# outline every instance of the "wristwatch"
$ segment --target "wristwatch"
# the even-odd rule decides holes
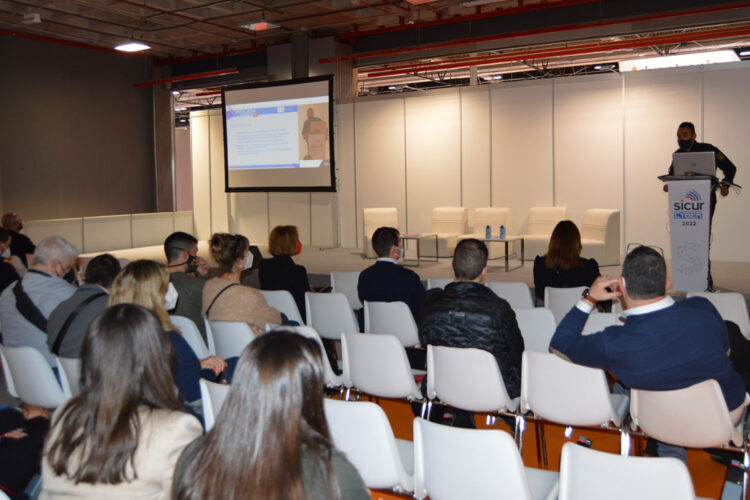
[[[586,301],[586,302],[595,307],[598,301],[590,295],[590,288],[587,288],[583,290],[582,295],[582,300]]]

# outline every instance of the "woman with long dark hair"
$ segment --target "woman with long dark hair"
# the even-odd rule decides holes
[[[283,330],[276,330],[258,337],[244,350],[236,369],[233,384],[211,431],[188,446],[180,459],[175,476],[174,498],[180,500],[202,500],[208,498],[234,499],[293,500],[341,499],[366,500],[370,497],[356,469],[332,446],[323,409],[324,377],[320,349],[314,340]]]
[[[88,329],[83,342],[80,393],[56,411],[48,438],[42,467],[43,489],[41,498],[169,498],[175,464],[180,453],[187,444],[202,433],[201,425],[195,417],[183,412],[176,394],[170,366],[173,350],[155,314],[140,305],[122,304],[110,308],[95,319]]]
[[[591,285],[600,274],[598,264],[595,259],[588,259],[580,257],[582,246],[580,233],[576,225],[571,220],[563,220],[556,225],[551,236],[547,253],[543,256],[536,256],[534,264],[534,283],[536,297],[540,300],[544,300],[544,290],[547,286],[565,288]]]

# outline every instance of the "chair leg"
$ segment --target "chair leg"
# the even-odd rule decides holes
[[[539,420],[539,422],[541,437],[543,457],[543,467],[545,470],[548,469],[548,459],[546,442],[546,438],[543,421]]]
[[[748,468],[750,465],[750,458],[748,452],[748,448],[747,439],[745,439],[743,445],[743,472],[742,495],[742,500],[746,500],[748,491]]]
[[[629,433],[625,429],[621,429],[620,442],[620,454],[623,456],[629,456],[630,452],[631,444],[631,439]]]
[[[536,444],[537,460],[537,464],[542,464],[541,447],[541,435],[540,430],[541,422],[538,420],[534,422],[535,432]]]
[[[525,430],[525,419],[519,415],[515,415],[515,425],[514,438],[518,441],[519,453],[522,453],[523,447],[523,434]]]
[[[344,399],[345,401],[349,401],[351,390],[351,388],[347,388],[346,391]]]

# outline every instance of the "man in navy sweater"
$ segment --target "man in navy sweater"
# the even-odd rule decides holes
[[[739,419],[745,399],[745,390],[741,376],[733,368],[727,354],[730,347],[723,319],[709,301],[699,296],[676,302],[665,292],[670,285],[663,256],[652,248],[640,245],[626,256],[620,278],[599,277],[560,323],[550,343],[550,350],[574,363],[603,369],[611,372],[625,387],[648,390],[670,390],[684,388],[708,379],[716,379],[720,386],[729,410]],[[622,325],[611,326],[600,332],[586,336],[580,335],[589,314],[598,301],[621,298],[626,322]],[[657,453],[661,456],[673,456],[686,461],[686,449],[661,443],[657,443]]]
[[[360,301],[372,301],[391,302],[402,301],[408,305],[415,319],[418,317],[419,309],[425,295],[425,290],[418,275],[413,271],[405,268],[397,263],[402,256],[399,241],[399,231],[391,227],[380,227],[372,235],[372,246],[378,257],[376,263],[360,273],[358,284],[358,293]],[[363,327],[363,311],[359,310],[360,329]]]

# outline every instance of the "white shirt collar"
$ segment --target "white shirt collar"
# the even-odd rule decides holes
[[[376,259],[376,261],[389,262],[398,265],[398,263],[396,260],[389,257],[381,257]]]
[[[650,313],[664,309],[669,307],[673,305],[674,301],[671,296],[667,295],[664,298],[656,302],[649,304],[628,309],[623,311],[622,315],[626,317],[634,315],[638,315]]]

